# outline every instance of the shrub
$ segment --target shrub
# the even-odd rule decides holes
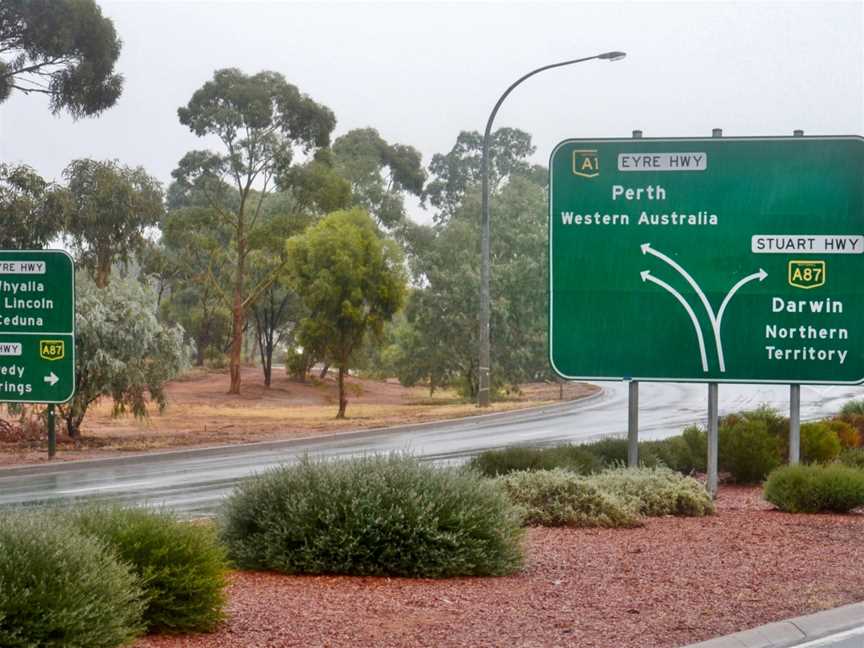
[[[719,468],[729,473],[737,483],[753,483],[761,481],[775,468],[781,464],[780,445],[777,437],[769,431],[768,422],[765,417],[749,417],[738,415],[723,417],[719,430]]]
[[[621,468],[607,471],[589,478],[588,483],[603,492],[632,503],[642,516],[661,516],[668,515],[700,517],[714,513],[714,505],[704,486],[696,480],[664,467],[648,468]]]
[[[469,467],[488,477],[494,477],[522,470],[547,470],[555,468],[563,468],[582,474],[588,474],[602,469],[602,462],[582,446],[563,445],[550,448],[533,448],[520,446],[482,452],[469,461]]]
[[[234,563],[242,568],[277,570],[286,573],[326,573],[420,577],[442,577],[462,575],[496,575],[514,572],[521,563],[519,515],[496,485],[470,470],[432,467],[402,454],[387,457],[371,456],[335,462],[315,461],[305,458],[295,465],[282,467],[241,483],[223,505],[220,534]]]
[[[641,524],[636,507],[633,503],[602,491],[583,477],[562,469],[544,471],[526,471],[513,473],[498,480],[509,498],[523,511],[523,522],[528,525],[584,527],[633,527]]]
[[[223,617],[227,564],[224,548],[219,544],[213,526],[180,521],[168,511],[114,508],[88,508],[72,514],[72,522],[83,532],[96,537],[110,547],[138,575],[145,590],[146,606],[143,619],[149,631],[177,633],[211,631]]]
[[[688,426],[681,435],[657,441],[649,441],[640,443],[640,462],[643,466],[652,467],[661,465],[686,474],[705,471],[707,450],[707,436],[705,431],[696,426]]]
[[[100,541],[77,531],[62,519],[43,513],[6,513],[0,517],[0,647],[105,648],[125,644],[142,632],[141,615],[144,607],[143,594],[136,576]]]
[[[839,464],[829,465],[802,465],[786,466],[773,471],[765,484],[764,498],[782,510],[794,513],[839,512],[844,513],[864,505],[864,471]]]
[[[806,463],[827,463],[835,460],[843,449],[837,434],[827,422],[819,421],[802,424],[800,430],[800,438],[801,444],[800,448],[801,462]]]
[[[858,447],[864,446],[864,414],[850,414],[841,414],[839,418],[853,426],[858,432]]]
[[[846,416],[864,416],[864,399],[854,399],[846,402],[840,410],[841,415]]]
[[[854,468],[864,469],[864,448],[852,448],[843,451],[838,459],[841,463]]]
[[[843,449],[856,448],[862,446],[862,436],[860,431],[851,423],[840,418],[836,418],[824,421],[837,435],[839,441]]]
[[[626,465],[628,456],[628,440],[625,438],[618,438],[608,437],[592,443],[584,444],[581,447],[600,459],[606,466],[617,465]]]

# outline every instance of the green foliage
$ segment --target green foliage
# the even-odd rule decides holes
[[[781,464],[780,443],[776,435],[769,431],[770,421],[761,416],[751,417],[741,415],[722,418],[719,430],[719,469],[728,472],[737,483],[754,483],[762,481],[773,470]]]
[[[132,169],[112,161],[100,162],[86,159],[72,161],[63,172],[68,184],[66,206],[66,232],[77,255],[79,264],[90,271],[99,287],[107,286],[112,265],[116,262],[125,262],[145,245],[145,229],[157,225],[163,212],[161,185],[140,167]]]
[[[72,514],[72,522],[81,532],[99,539],[136,573],[144,587],[146,604],[142,619],[149,632],[187,633],[212,631],[224,615],[227,560],[224,549],[218,542],[214,528],[210,525],[195,524],[178,520],[173,514],[142,509],[90,508]]]
[[[122,93],[123,77],[113,71],[122,45],[111,20],[104,18],[98,5],[92,0],[4,0],[0,5],[0,73],[0,104],[16,89],[28,95],[32,93],[48,95],[53,114],[65,109],[75,118],[96,115],[113,105]]]
[[[54,184],[47,182],[29,166],[0,164],[0,221],[3,225],[0,231],[0,249],[41,249],[59,235],[63,224],[63,203],[64,191]]]
[[[107,648],[125,644],[142,632],[143,593],[134,574],[126,565],[117,561],[113,552],[96,539],[77,532],[61,518],[46,513],[15,512],[0,514],[0,645],[9,648]]]
[[[242,345],[248,311],[278,277],[278,272],[267,273],[250,281],[249,272],[253,264],[250,255],[263,238],[262,228],[269,227],[270,219],[260,218],[275,185],[286,193],[297,187],[297,197],[311,205],[319,191],[329,194],[321,200],[329,205],[339,192],[340,183],[327,176],[327,161],[320,157],[321,149],[329,145],[330,135],[335,125],[335,117],[329,109],[303,94],[280,74],[268,71],[247,75],[236,69],[221,69],[214,72],[213,78],[195,92],[186,106],[178,109],[179,121],[199,137],[212,137],[221,144],[221,151],[198,150],[186,153],[172,174],[176,181],[175,196],[186,193],[205,197],[208,207],[216,211],[231,236],[225,271],[231,278],[231,295],[223,298],[232,311],[232,336],[230,348],[230,393],[239,393]],[[314,154],[311,172],[314,178],[294,164],[298,152]],[[221,290],[221,282],[208,271],[206,280]],[[301,214],[306,209],[297,203],[292,209]]]
[[[76,391],[73,401],[59,408],[70,436],[77,437],[88,407],[102,396],[113,398],[115,415],[130,411],[141,418],[147,414],[148,401],[155,401],[161,409],[167,405],[163,385],[187,366],[190,350],[183,342],[183,329],[163,325],[156,317],[155,297],[150,289],[131,279],[115,279],[107,288],[99,289],[84,276],[78,275],[76,282]]]
[[[339,417],[344,417],[347,404],[344,389],[344,373],[349,368],[352,357],[362,346],[367,337],[380,337],[385,322],[391,320],[403,303],[405,292],[405,279],[400,251],[392,240],[382,240],[373,221],[364,211],[355,210],[332,213],[302,234],[287,241],[289,279],[302,300],[308,314],[299,324],[298,341],[303,347],[318,350],[339,369]]]
[[[654,517],[669,515],[699,517],[714,513],[714,505],[703,484],[692,478],[665,467],[646,468],[618,468],[605,471],[590,477],[588,482],[602,492],[611,494],[624,501],[632,502],[640,515]]]
[[[838,435],[828,422],[819,421],[802,424],[800,430],[800,441],[801,461],[805,463],[827,463],[835,460],[839,455],[842,448]]]
[[[495,477],[518,471],[550,470],[556,468],[561,468],[580,474],[589,474],[603,469],[602,461],[582,446],[568,445],[545,448],[537,448],[518,446],[482,452],[471,459],[468,466],[487,477]]]
[[[405,220],[404,195],[408,193],[421,197],[425,176],[421,163],[421,154],[411,146],[387,143],[374,128],[352,130],[335,140],[332,148],[337,172],[349,181],[354,205],[368,211],[382,227],[391,229],[399,225]]]
[[[523,523],[528,525],[584,527],[634,527],[642,524],[635,503],[603,491],[588,480],[570,471],[562,469],[515,472],[497,479],[512,502],[523,510]]]
[[[639,446],[640,463],[647,466],[663,465],[682,473],[705,472],[707,457],[707,436],[704,430],[696,426],[689,426],[683,430],[681,435],[661,440],[641,442]]]
[[[855,399],[846,402],[841,408],[840,413],[843,416],[849,416],[864,415],[864,399]]]
[[[765,485],[764,494],[765,499],[784,511],[795,513],[835,512],[844,513],[864,505],[864,470],[854,468],[839,464],[827,465],[803,465],[785,466],[772,472]]]
[[[845,465],[864,470],[864,448],[850,448],[852,449],[847,449],[842,452],[839,458],[840,462]]]
[[[840,418],[829,419],[824,421],[837,435],[839,441],[843,449],[856,448],[862,446],[862,435],[854,423]]]
[[[628,458],[628,441],[626,438],[610,437],[606,437],[599,440],[582,445],[581,447],[600,459],[605,466],[609,466],[626,465]]]
[[[453,468],[439,469],[407,456],[393,455],[388,457],[372,456],[333,462],[313,461],[308,458],[241,483],[227,500],[221,513],[221,536],[234,563],[241,568],[273,570],[286,573],[381,575],[417,577],[445,577],[463,575],[498,575],[514,572],[522,561],[518,515],[495,485],[471,472]]]

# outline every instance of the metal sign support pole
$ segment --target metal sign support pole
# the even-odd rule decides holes
[[[628,442],[627,463],[628,467],[638,467],[639,462],[638,439],[638,414],[639,392],[639,382],[635,380],[630,380],[628,387]],[[635,139],[641,139],[643,135],[642,130],[632,130],[632,137]]]
[[[718,486],[718,451],[719,447],[718,434],[718,383],[712,382],[708,384],[708,399],[707,460],[707,490],[712,497],[716,497]]]
[[[628,467],[638,467],[639,460],[638,445],[638,412],[639,390],[639,382],[634,380],[629,381],[628,394]]]
[[[790,408],[789,449],[789,462],[792,466],[800,462],[800,384],[792,384],[790,387]]]
[[[789,454],[788,458],[790,466],[800,463],[800,384],[790,384],[790,401]],[[793,130],[793,137],[803,137],[805,131],[801,130]]]
[[[56,442],[55,419],[55,404],[49,404],[47,408],[47,422],[48,444],[48,459],[53,459],[56,453]]]

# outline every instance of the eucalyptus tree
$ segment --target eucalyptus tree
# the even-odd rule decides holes
[[[31,168],[25,165],[0,164],[0,236],[0,249],[42,249],[60,234],[63,223],[63,203],[64,193],[62,188],[45,180]]]
[[[307,311],[299,326],[298,341],[302,346],[316,349],[338,369],[339,406],[337,418],[344,418],[347,405],[344,384],[344,378],[353,358],[368,338],[380,336],[385,322],[390,321],[404,303],[406,279],[404,275],[401,252],[394,240],[382,238],[374,222],[366,212],[357,208],[330,214],[298,236],[289,239],[287,246],[289,276]]]
[[[107,287],[113,263],[126,262],[144,246],[146,230],[158,224],[164,210],[161,184],[139,167],[133,168],[121,165],[115,161],[100,161],[81,159],[70,163],[63,173],[67,183],[65,206],[65,231],[81,265],[92,273],[99,288]]]
[[[115,104],[122,91],[123,77],[113,70],[122,46],[111,20],[104,17],[94,0],[3,0],[0,4],[0,104],[15,91],[49,96],[52,113],[67,111],[75,118],[96,115]]]
[[[194,93],[187,106],[178,109],[179,121],[199,137],[208,137],[220,144],[220,151],[200,150],[187,153],[180,161],[173,175],[180,187],[200,186],[221,219],[232,229],[232,278],[231,285],[232,337],[230,352],[230,393],[240,393],[242,342],[249,308],[278,275],[274,273],[251,286],[248,276],[250,239],[261,222],[262,209],[268,196],[289,173],[298,153],[311,153],[329,145],[330,135],[335,125],[335,117],[329,109],[303,94],[280,74],[266,71],[249,76],[236,69],[222,69]],[[229,208],[209,190],[217,183],[229,185],[236,198],[236,207]]]
[[[421,154],[413,147],[400,144],[389,144],[374,128],[354,129],[336,139],[333,145],[336,171],[350,182],[353,203],[369,212],[383,228],[392,229],[403,223],[406,217],[404,199],[407,193],[421,198],[426,175],[421,163]]]

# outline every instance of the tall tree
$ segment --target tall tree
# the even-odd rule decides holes
[[[480,183],[483,142],[483,136],[477,131],[461,131],[454,146],[447,154],[435,154],[428,166],[432,177],[425,190],[424,196],[438,211],[435,217],[436,221],[444,221],[450,218],[461,204],[469,191]],[[511,175],[533,176],[537,181],[546,171],[528,163],[527,158],[535,152],[530,135],[523,131],[511,128],[502,128],[492,132],[490,144],[490,193],[494,193]]]
[[[164,210],[161,185],[140,167],[134,168],[123,166],[115,161],[98,161],[84,159],[71,162],[63,172],[68,184],[68,198],[66,202],[66,231],[81,265],[89,270],[100,288],[107,286],[112,266],[116,262],[127,262],[144,244],[146,228],[157,225]]]
[[[0,104],[15,90],[28,94],[34,93],[48,95],[53,114],[65,110],[76,118],[95,115],[112,106],[122,93],[123,77],[113,71],[122,45],[111,20],[103,17],[99,6],[92,0],[3,0],[0,6]]]
[[[0,236],[0,249],[41,249],[59,235],[63,222],[63,190],[55,184],[47,182],[29,166],[0,164]]]
[[[336,139],[333,145],[333,154],[337,171],[350,182],[354,204],[368,211],[383,228],[391,229],[401,224],[405,219],[404,195],[409,194],[421,198],[426,175],[422,166],[420,153],[414,147],[398,144],[388,144],[374,128],[354,129]]]
[[[297,150],[307,153],[329,145],[330,134],[335,126],[335,117],[329,109],[301,93],[276,72],[263,72],[249,76],[236,69],[222,69],[215,72],[213,78],[195,92],[187,106],[177,110],[180,122],[200,137],[215,137],[223,147],[221,152],[193,151],[184,156],[173,174],[179,185],[188,187],[200,180],[209,181],[200,185],[204,191],[215,182],[228,182],[237,196],[237,209],[227,210],[223,201],[214,198],[211,205],[233,229],[234,264],[232,294],[233,336],[230,357],[230,393],[239,393],[241,382],[240,374],[243,332],[246,326],[247,310],[277,276],[271,275],[253,286],[249,285],[247,273],[250,239],[259,223],[263,204],[273,188],[290,169]]]
[[[287,244],[289,274],[309,314],[300,323],[298,339],[302,346],[321,350],[338,369],[339,405],[337,418],[344,418],[347,405],[344,386],[344,377],[354,355],[361,347],[368,336],[380,336],[385,322],[390,320],[403,304],[405,293],[405,281],[400,250],[394,241],[381,238],[372,219],[361,209],[331,213],[303,234],[289,240]]]

